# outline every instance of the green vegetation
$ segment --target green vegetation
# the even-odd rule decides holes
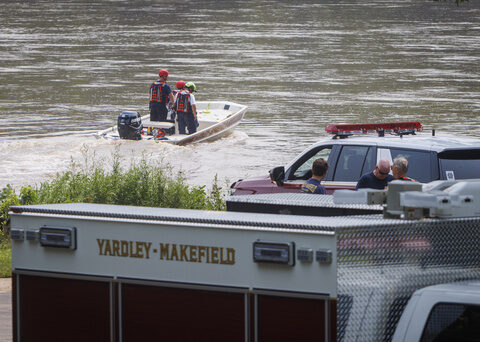
[[[0,232],[0,278],[9,277],[11,276],[11,252],[8,235],[7,237],[3,232]]]
[[[18,197],[13,187],[8,186],[0,190],[0,277],[11,276],[11,256],[9,236],[8,213],[10,206],[19,205],[55,203],[94,203],[192,209],[217,210],[225,210],[225,200],[226,190],[219,186],[216,175],[210,190],[203,186],[187,186],[185,177],[181,174],[174,174],[168,165],[164,166],[148,162],[145,155],[138,161],[131,161],[129,167],[124,170],[121,166],[122,161],[117,150],[114,154],[110,165],[106,165],[105,161],[96,159],[95,154],[91,155],[85,147],[83,153],[84,159],[83,164],[79,164],[72,161],[68,170],[62,173],[58,173],[54,179],[41,183],[39,187],[25,186],[20,189]]]

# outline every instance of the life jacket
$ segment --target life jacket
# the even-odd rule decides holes
[[[163,90],[163,86],[165,85],[165,81],[158,80],[152,83],[150,90],[150,102],[156,102],[167,103],[164,99]]]
[[[192,111],[192,107],[190,101],[190,92],[186,90],[181,90],[177,95],[176,103],[175,106],[177,111],[182,112],[191,113]]]

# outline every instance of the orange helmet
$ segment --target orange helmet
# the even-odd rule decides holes
[[[183,89],[185,86],[186,82],[182,80],[178,81],[176,84],[176,88],[179,89]]]
[[[169,73],[168,74],[168,70],[164,69],[160,69],[162,70],[159,70],[159,76],[161,77],[163,76],[168,77]]]

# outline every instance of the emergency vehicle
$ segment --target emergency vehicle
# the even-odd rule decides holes
[[[293,160],[285,166],[279,166],[271,169],[268,175],[239,180],[231,185],[232,195],[242,195],[287,192],[299,192],[302,184],[311,177],[311,169],[314,159],[321,158],[327,160],[330,166],[322,183],[329,195],[338,189],[354,189],[358,180],[363,174],[373,171],[378,160],[384,158],[391,161],[398,156],[404,156],[409,162],[408,176],[424,184],[436,180],[479,178],[480,172],[480,140],[466,137],[438,136],[433,130],[431,135],[423,133],[415,134],[422,131],[422,125],[418,122],[399,122],[400,123],[330,125],[326,127],[326,132],[332,135],[332,139],[328,139],[317,143],[309,147]],[[374,135],[368,133],[377,133],[378,137]]]
[[[395,333],[395,341],[434,341],[451,322],[461,323],[464,317],[475,319],[474,324],[480,326],[478,318],[460,304],[418,316],[414,316],[418,306],[428,307],[414,295],[414,303],[405,307],[416,290],[434,285],[480,279],[480,181],[461,182],[449,181],[423,188],[413,182],[397,182],[386,191],[349,191],[340,196],[318,196],[332,200],[326,207],[361,208],[380,204],[389,215],[370,214],[326,217],[238,212],[222,212],[89,204],[56,204],[11,207],[13,341],[256,341],[390,341]],[[422,328],[416,328],[417,336],[411,337],[411,317],[425,317]],[[437,336],[426,322],[428,317],[435,317]],[[402,318],[401,331],[396,328],[400,318],[407,311],[413,316]],[[289,194],[293,200],[317,195]],[[250,202],[257,196],[237,196]],[[478,306],[478,300],[467,307]]]

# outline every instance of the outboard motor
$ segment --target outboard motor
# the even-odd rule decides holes
[[[141,140],[142,136],[141,134],[143,126],[141,120],[140,114],[138,112],[130,111],[123,111],[118,117],[118,121],[117,126],[119,135],[121,139],[137,140]]]

